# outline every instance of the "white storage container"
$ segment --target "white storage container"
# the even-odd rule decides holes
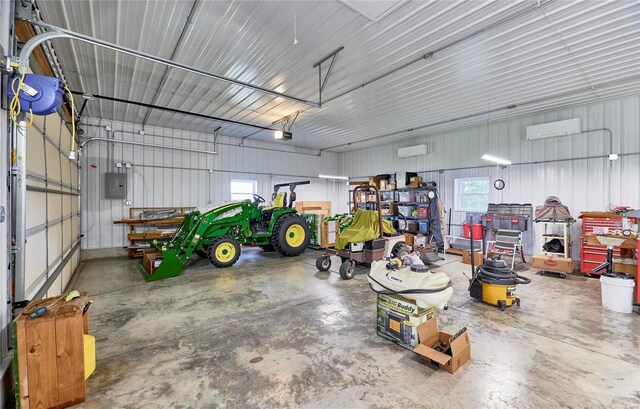
[[[398,212],[402,215],[406,217],[410,217],[414,215],[412,213],[418,208],[415,206],[398,206]]]
[[[413,192],[398,192],[398,201],[401,202],[415,202],[416,200],[416,194]]]
[[[619,276],[613,277],[603,275],[600,277],[602,304],[604,308],[613,311],[623,313],[631,313],[633,305],[633,298],[634,282],[633,277],[629,276]]]

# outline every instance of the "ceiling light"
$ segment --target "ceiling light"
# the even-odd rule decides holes
[[[513,163],[512,162],[506,159],[501,158],[487,154],[484,154],[481,158],[481,159],[499,164],[504,165],[510,165]]]
[[[619,159],[619,155],[615,153],[612,153],[611,155],[610,153],[608,157],[610,161],[614,161]]]
[[[283,131],[275,131],[274,134],[274,138],[277,139],[283,139],[284,133]]]
[[[348,180],[350,179],[346,176],[327,175],[326,175],[321,174],[317,176],[320,178],[328,179],[341,180]]]
[[[76,152],[72,150],[72,151],[69,152],[68,158],[71,160],[76,160]]]

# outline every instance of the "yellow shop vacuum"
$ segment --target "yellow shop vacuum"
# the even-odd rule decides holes
[[[520,306],[520,299],[515,296],[516,286],[522,284],[528,284],[532,281],[529,278],[518,275],[508,267],[505,261],[501,259],[499,255],[495,255],[490,259],[484,260],[483,264],[475,268],[474,257],[471,257],[472,276],[468,290],[471,297],[488,304],[497,306],[503,311],[508,307],[515,305]],[[474,254],[473,243],[473,236],[471,242],[471,254]]]
[[[502,311],[513,304],[520,306],[520,299],[515,296],[515,290],[517,285],[530,283],[530,279],[517,274],[508,268],[506,262],[495,255],[494,258],[486,260],[482,265],[477,267],[470,281],[469,290],[471,297],[488,304],[498,306]]]

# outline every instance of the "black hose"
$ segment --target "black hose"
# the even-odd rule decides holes
[[[484,266],[479,266],[476,271],[476,273],[474,276],[480,279],[488,277],[489,278],[498,281],[512,281],[512,284],[529,284],[531,281],[528,277],[521,276],[510,270],[503,272],[493,272],[489,269]]]

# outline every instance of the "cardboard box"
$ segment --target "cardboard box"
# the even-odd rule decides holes
[[[422,178],[419,176],[414,176],[416,177],[411,177],[409,187],[412,188],[420,188],[422,182]]]
[[[382,337],[389,340],[402,347],[412,350],[419,344],[418,327],[432,318],[435,312],[435,306],[427,309],[419,308],[415,303],[415,301],[407,299],[398,295],[388,295],[378,294],[377,309],[377,334]]]
[[[394,204],[385,203],[381,205],[381,215],[395,215],[396,207],[396,205]]]
[[[409,233],[406,233],[404,234],[405,238],[405,244],[410,245],[408,246],[413,246],[414,244],[414,235]]]
[[[381,181],[374,176],[370,176],[368,180],[368,184],[373,186],[377,188],[379,188],[379,182]]]
[[[157,250],[156,248],[148,250],[144,250],[143,255],[143,265],[145,269],[149,274],[153,274],[159,265],[162,260],[162,253]]]
[[[387,190],[396,190],[396,184],[391,183],[387,183]]]
[[[439,331],[437,321],[435,317],[431,317],[425,323],[418,325],[419,343],[413,351],[419,355],[424,359],[433,363],[437,363],[439,367],[450,373],[454,373],[465,363],[470,360],[470,343],[468,330],[463,331],[454,341],[450,342],[452,335],[446,332]],[[444,349],[446,353],[436,349],[436,347]]]
[[[574,266],[572,258],[556,257],[547,256],[543,255],[533,255],[532,267],[547,271],[570,273],[572,273],[574,269]]]
[[[387,190],[388,180],[386,179],[381,179],[379,182],[379,189],[382,190]]]
[[[427,237],[424,235],[420,233],[414,236],[413,244],[414,248],[418,248],[425,247],[427,243]]]
[[[477,249],[479,250],[474,250],[475,255],[474,258],[474,262],[477,267],[483,263],[482,250]],[[471,264],[471,251],[469,250],[465,250],[464,252],[463,250],[462,262],[465,264]]]
[[[614,261],[613,271],[615,272],[628,274],[634,276],[637,274],[638,268],[637,263],[633,264],[617,262]],[[637,260],[632,260],[635,261]]]

